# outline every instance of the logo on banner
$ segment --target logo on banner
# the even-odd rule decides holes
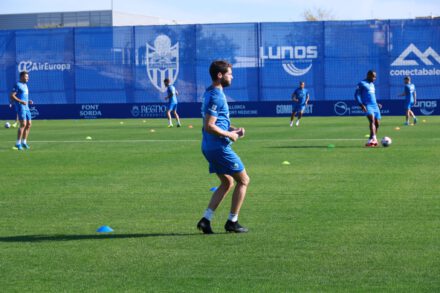
[[[350,110],[348,106],[345,102],[340,101],[334,104],[334,110],[336,114],[342,116],[346,114],[348,112],[350,115]]]
[[[350,103],[347,103],[343,101],[339,101],[334,104],[334,110],[335,114],[340,116],[349,115],[356,115],[363,114],[362,108],[358,105],[350,105]],[[386,110],[382,109],[381,112],[382,114],[389,113],[389,110]]]
[[[102,113],[100,109],[100,105],[98,104],[83,104],[82,106],[81,104],[81,109],[79,113],[81,118],[88,119],[93,119],[100,118],[102,115]]]
[[[154,47],[147,43],[146,46],[146,68],[148,77],[155,88],[164,93],[167,89],[162,81],[166,78],[170,79],[170,85],[175,82],[177,78],[179,70],[179,43],[172,45],[169,37],[165,35],[159,35],[154,41]]]
[[[29,60],[27,61],[23,61],[19,62],[18,67],[17,65],[18,72],[27,71],[27,72],[34,71],[59,71],[70,70],[71,68],[71,64],[67,63],[58,63],[38,62],[34,62]]]
[[[264,60],[282,60],[282,66],[285,71],[290,75],[295,76],[301,76],[307,74],[311,69],[313,65],[313,59],[318,58],[318,50],[317,46],[278,46],[274,47],[268,46],[270,47],[260,47],[260,58],[264,67]]]
[[[278,104],[275,106],[275,110],[277,115],[287,114],[291,114],[293,110],[293,105],[291,104]],[[305,114],[313,114],[313,104],[307,104],[304,111]]]
[[[140,110],[138,106],[133,106],[131,112],[132,116],[135,117],[139,117],[140,113]]]
[[[420,64],[415,60],[407,60],[408,54],[409,56],[412,52],[415,56],[417,56],[419,60],[420,61],[426,65],[433,65],[433,62],[428,58],[431,57],[435,60],[440,64],[440,57],[435,50],[430,47],[429,47],[422,53],[415,45],[411,43],[391,65],[392,66],[416,66]]]
[[[31,118],[34,119],[39,116],[39,112],[37,108],[35,106],[31,106],[33,107],[30,107]]]
[[[167,110],[167,106],[162,104],[150,104],[146,105],[142,105],[138,106],[136,105],[132,106],[131,113],[131,115],[135,118],[150,118],[165,117],[165,114]]]
[[[434,113],[434,112],[437,107],[437,101],[435,100],[427,100],[421,101],[419,100],[414,106],[415,108],[419,108],[420,112],[424,115],[426,115],[428,116]]]
[[[391,63],[391,66],[396,66],[407,67],[404,69],[394,69],[390,70],[390,76],[404,76],[408,75],[429,76],[433,76],[440,75],[440,68],[435,68],[434,65],[440,65],[440,57],[438,53],[431,47],[429,47],[423,52],[412,43]],[[407,69],[409,66],[413,66],[413,68]],[[419,67],[421,66],[431,66],[429,67]]]

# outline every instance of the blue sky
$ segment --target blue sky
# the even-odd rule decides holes
[[[115,11],[148,15],[170,20],[175,20],[179,23],[213,23],[236,22],[268,22],[301,21],[303,12],[307,9],[322,8],[330,11],[336,20],[373,19],[371,18],[388,19],[413,18],[417,16],[426,16],[431,15],[440,16],[440,0],[367,0],[363,1],[331,0],[229,0],[216,1],[204,0],[112,0],[76,0],[72,1],[60,0],[2,0],[0,4],[0,14],[44,12],[98,10],[106,10],[111,8],[112,2]]]

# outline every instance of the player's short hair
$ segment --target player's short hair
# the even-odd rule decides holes
[[[374,72],[375,75],[376,71],[374,70],[370,70],[367,72],[367,76],[372,76]]]
[[[299,84],[302,85],[300,84],[305,84],[305,82],[304,81],[300,81]]]
[[[404,80],[410,80],[412,78],[410,76],[406,76],[405,75]]]
[[[20,75],[20,78],[27,74],[30,74],[26,71],[21,71],[19,77]]]
[[[232,65],[226,61],[224,60],[216,60],[211,63],[209,70],[212,81],[218,80],[217,79],[218,73],[220,73],[225,74],[228,70],[228,68],[232,68]]]
[[[167,78],[165,78],[164,81],[164,83],[169,83],[171,81]]]

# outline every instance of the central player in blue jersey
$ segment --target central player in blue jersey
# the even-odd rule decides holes
[[[29,76],[28,72],[24,71],[20,73],[20,81],[15,84],[12,90],[10,95],[10,99],[14,102],[15,108],[20,124],[18,131],[17,137],[17,141],[15,147],[19,150],[26,149],[30,149],[30,147],[27,143],[27,138],[29,134],[31,126],[31,115],[30,111],[29,104],[33,104],[33,100],[29,100],[29,91],[27,85],[28,80],[29,82]]]
[[[375,92],[374,82],[376,79],[376,72],[372,70],[368,71],[366,79],[358,83],[355,93],[355,100],[357,101],[363,112],[365,112],[369,122],[370,136],[368,141],[365,146],[370,147],[374,147],[378,145],[377,139],[376,135],[379,127],[381,118],[380,109],[381,105],[377,103]]]
[[[220,181],[220,185],[213,194],[204,215],[197,225],[197,228],[206,234],[212,234],[211,221],[216,209],[234,185],[234,179],[237,183],[233,192],[231,208],[229,217],[224,227],[226,231],[240,233],[246,232],[249,230],[238,223],[238,217],[242,204],[244,200],[249,182],[249,178],[241,160],[231,148],[232,143],[244,136],[244,128],[233,128],[230,123],[228,104],[223,89],[231,84],[233,78],[232,73],[232,65],[225,61],[221,60],[217,60],[211,64],[209,70],[212,81],[212,85],[206,89],[203,97],[202,112],[203,119],[202,140],[202,152],[209,164],[209,173],[216,173]]]
[[[416,102],[417,101],[415,85],[411,83],[411,78],[407,75],[404,79],[404,85],[405,83],[404,92],[398,96],[405,96],[405,111],[406,109],[405,115],[406,121],[403,125],[409,125],[409,121],[410,115],[413,119],[413,123],[415,124],[417,123],[417,119],[411,108]]]
[[[305,82],[301,81],[298,88],[293,93],[291,98],[294,103],[292,110],[292,112],[290,122],[290,128],[291,126],[292,128],[295,115],[298,113],[297,121],[296,122],[296,126],[298,127],[303,114],[310,97],[307,89],[305,89]]]
[[[177,122],[177,127],[181,127],[180,118],[177,112],[177,103],[178,105],[177,98],[178,92],[173,85],[170,85],[170,81],[167,77],[165,80],[164,78],[164,83],[167,88],[167,95],[164,100],[168,100],[168,108],[166,113],[168,120],[168,126],[169,128],[173,127],[171,116],[172,111]]]

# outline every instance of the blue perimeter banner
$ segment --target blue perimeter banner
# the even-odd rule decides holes
[[[313,102],[313,115],[331,115],[334,102],[344,101],[351,114],[357,112],[351,106],[356,85],[365,78],[367,71],[373,69],[378,73],[375,83],[376,95],[380,101],[396,100],[396,114],[400,113],[398,105],[404,88],[404,77],[409,74],[416,89],[418,99],[440,101],[440,19],[407,19],[403,20],[385,20],[261,23],[138,26],[132,27],[89,27],[0,31],[0,105],[8,105],[10,92],[19,78],[19,72],[25,70],[29,72],[29,98],[35,102],[41,117],[55,117],[59,118],[99,116],[77,114],[100,111],[103,117],[130,117],[133,106],[160,109],[166,95],[165,78],[179,91],[178,101],[183,115],[195,116],[197,106],[190,104],[201,102],[206,88],[211,84],[209,66],[213,60],[222,59],[229,61],[233,66],[233,83],[225,92],[228,102],[246,106],[246,110],[237,109],[237,113],[257,110],[260,115],[274,116],[279,115],[273,106],[282,101],[289,101],[292,93],[303,80]],[[98,106],[99,110],[83,109],[84,105]]]
[[[166,118],[167,105],[164,103],[140,103],[130,104],[122,103],[120,104],[75,104],[41,105],[35,104],[30,106],[33,119],[72,119],[127,118]],[[282,117],[289,116],[292,112],[292,102],[286,101],[274,101],[270,102],[229,102],[230,117]],[[315,101],[308,104],[305,111],[305,116],[360,116],[365,115],[355,101],[342,101]],[[416,115],[440,115],[440,111],[438,105],[438,100],[418,100],[412,109]],[[385,100],[381,102],[382,106],[381,113],[385,116],[403,116],[405,112],[405,104],[403,100]],[[201,103],[180,103],[178,106],[178,112],[181,118],[201,118]],[[15,110],[5,105],[0,105],[0,116],[4,120],[15,120]]]

